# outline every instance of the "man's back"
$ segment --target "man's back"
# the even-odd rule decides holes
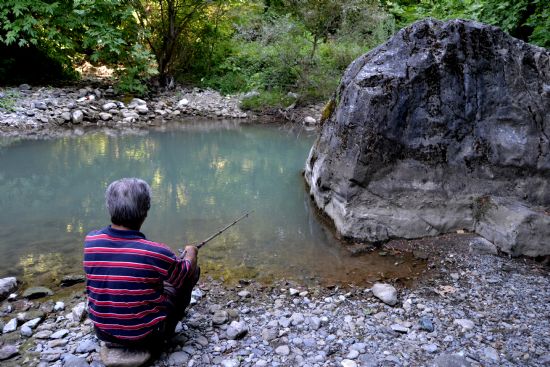
[[[91,233],[85,238],[84,267],[87,277],[87,288],[90,318],[96,327],[106,333],[119,339],[141,339],[152,332],[167,316],[166,304],[163,282],[166,281],[177,287],[182,285],[190,267],[189,261],[178,258],[167,246],[147,240],[141,232],[132,230],[119,230],[109,227]]]

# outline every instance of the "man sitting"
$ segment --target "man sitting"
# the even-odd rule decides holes
[[[127,346],[144,347],[155,347],[173,334],[178,321],[183,317],[185,309],[189,304],[192,290],[198,280],[200,271],[197,265],[197,248],[193,246],[186,246],[184,258],[177,257],[167,245],[150,241],[139,231],[150,207],[151,189],[145,181],[135,178],[124,178],[110,184],[106,191],[106,204],[113,224],[100,230],[90,232],[85,238],[84,265],[87,280],[86,287],[89,304],[89,316],[93,323],[98,339]]]

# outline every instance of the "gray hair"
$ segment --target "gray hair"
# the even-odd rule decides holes
[[[151,188],[145,181],[137,178],[123,178],[111,183],[108,187],[105,194],[106,204],[108,210],[113,224],[120,225],[132,229],[139,229],[145,219],[150,208],[151,194]]]

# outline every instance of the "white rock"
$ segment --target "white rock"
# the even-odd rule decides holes
[[[84,118],[83,112],[80,110],[76,110],[72,112],[72,122],[75,124],[80,124],[83,120],[83,116]]]
[[[249,291],[243,290],[238,293],[239,297],[243,298],[247,298],[251,297],[251,293]]]
[[[186,106],[189,104],[189,100],[188,100],[184,98],[180,100],[177,105],[179,106],[177,107],[181,107]]]
[[[110,113],[102,112],[98,114],[100,115],[98,116],[102,119],[100,120],[106,121],[111,119],[112,117],[112,115]]]
[[[32,329],[36,328],[37,325],[41,322],[41,318],[36,318],[31,320],[30,320],[24,323],[22,326],[24,326],[28,327]]]
[[[143,114],[147,114],[149,111],[148,107],[145,105],[137,105],[135,109],[138,113]]]
[[[248,332],[248,328],[246,324],[242,321],[232,321],[226,331],[227,337],[232,340],[239,339],[245,336]]]
[[[235,359],[225,359],[227,360],[222,360],[221,365],[224,367],[238,367],[240,364],[239,360]]]
[[[341,361],[341,363],[342,367],[357,367],[357,363],[354,361],[350,359],[345,359]]]
[[[371,288],[373,295],[381,300],[385,303],[392,306],[397,303],[397,290],[392,286],[388,284],[382,283],[377,283]]]
[[[118,107],[116,103],[112,102],[107,102],[109,103],[105,103],[102,107],[103,111],[108,111],[112,109],[116,109]]]
[[[300,291],[296,289],[292,288],[289,288],[289,294],[292,296],[294,296],[300,293]]]
[[[8,277],[0,279],[0,300],[2,300],[8,296],[17,286],[17,279],[14,277]]]
[[[73,320],[80,322],[84,320],[87,315],[85,302],[79,302],[72,310]]]
[[[454,322],[454,324],[461,326],[463,331],[467,331],[473,329],[475,325],[473,321],[466,319],[455,319]]]
[[[316,119],[310,116],[306,116],[304,119],[304,124],[307,125],[311,125],[316,124]]]
[[[288,345],[281,345],[275,349],[275,353],[279,355],[287,356],[290,354],[290,350]]]
[[[59,301],[55,303],[54,307],[54,311],[61,311],[65,309],[65,306],[64,302],[60,301]]]
[[[28,326],[24,325],[20,328],[20,332],[22,336],[29,337],[32,335],[32,329]]]
[[[70,331],[66,329],[63,329],[59,330],[50,335],[50,338],[53,339],[60,339],[66,336],[69,332]]]
[[[9,322],[5,324],[3,328],[3,334],[15,331],[17,328],[17,320],[18,319],[14,318],[9,321]]]

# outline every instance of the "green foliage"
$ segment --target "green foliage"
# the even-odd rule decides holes
[[[129,54],[125,63],[126,66],[117,70],[118,82],[116,88],[118,92],[135,95],[143,95],[148,92],[147,82],[150,78],[158,73],[153,55],[147,50],[143,48],[140,44],[135,44]]]
[[[550,12],[547,0],[415,0],[394,0],[385,2],[386,7],[396,18],[400,27],[408,25],[415,21],[429,17],[445,20],[455,18],[470,19],[498,26],[513,36],[544,47],[550,47]]]
[[[244,110],[249,110],[261,112],[268,108],[285,108],[289,106],[296,101],[294,97],[290,96],[285,92],[280,90],[274,90],[270,91],[264,91],[254,96],[248,98],[244,98],[241,102],[241,108]]]
[[[142,35],[134,16],[132,7],[125,1],[119,0],[60,0],[56,1],[42,0],[3,0],[0,4],[0,42],[7,46],[16,45],[21,48],[32,46],[43,52],[51,59],[63,66],[67,74],[73,73],[74,64],[83,60],[117,66],[119,63],[128,61],[128,55],[132,55],[135,45],[138,44]]]
[[[0,110],[12,112],[14,109],[16,101],[19,97],[19,93],[15,90],[8,90],[0,91],[0,95],[2,95],[0,98]]]
[[[224,93],[233,93],[254,90],[260,91],[260,95],[244,103],[244,107],[256,109],[258,104],[266,102],[266,107],[283,106],[288,91],[296,93],[300,96],[299,103],[315,101],[327,99],[337,87],[342,73],[352,60],[387,38],[394,31],[393,22],[374,1],[357,0],[344,2],[330,2],[338,5],[336,16],[325,17],[317,23],[313,21],[316,16],[321,17],[320,10],[313,12],[299,12],[296,8],[299,2],[281,8],[272,6],[276,11],[266,13],[262,7],[248,7],[248,12],[235,27],[235,32],[232,38],[225,41],[224,50],[227,55],[223,61],[213,67],[211,72],[202,78],[203,85],[220,90]],[[303,22],[308,17],[309,26]],[[316,37],[311,31],[318,32]]]

